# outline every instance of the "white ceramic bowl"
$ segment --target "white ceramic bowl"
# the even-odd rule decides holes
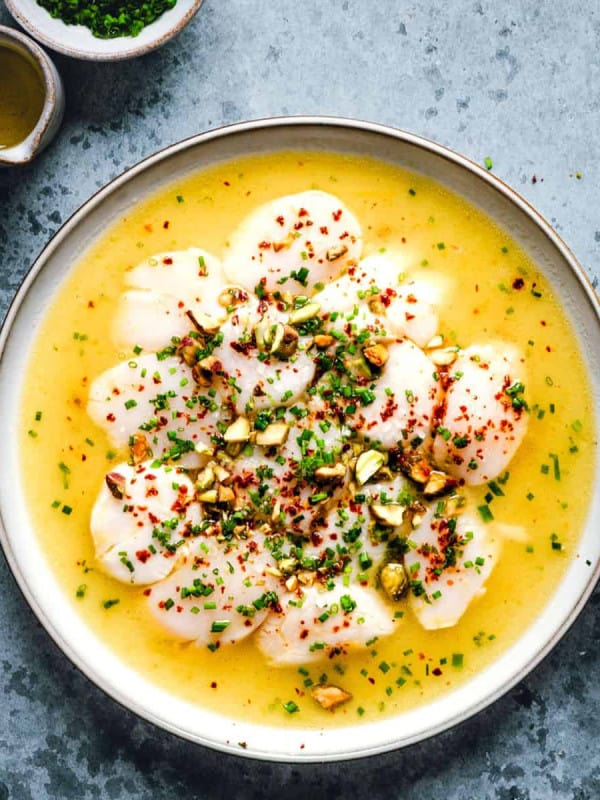
[[[291,118],[241,124],[199,135],[159,152],[126,172],[89,200],[62,228],[35,263],[11,307],[0,338],[0,439],[3,443],[0,477],[1,542],[16,579],[36,615],[67,656],[96,684],[135,713],[185,738],[222,750],[265,759],[296,761],[314,761],[353,758],[390,750],[423,739],[456,724],[485,707],[524,677],[552,648],[576,618],[593,589],[600,571],[600,488],[596,489],[578,551],[543,612],[510,649],[472,680],[435,701],[394,718],[335,729],[290,729],[238,722],[191,705],[154,686],[126,665],[89,629],[59,585],[39,547],[29,516],[21,482],[16,425],[26,357],[33,336],[65,275],[95,239],[132,206],[156,190],[204,166],[251,153],[307,149],[374,156],[434,178],[472,202],[512,234],[542,268],[561,299],[580,340],[587,361],[598,419],[600,394],[600,309],[597,299],[575,259],[550,226],[514,191],[472,162],[440,146],[410,134],[368,123],[318,118]]]
[[[13,146],[0,150],[0,166],[13,166],[30,162],[48,145],[57,132],[63,117],[65,101],[63,84],[57,69],[46,53],[29,37],[11,28],[0,25],[0,47],[7,47],[19,53],[30,62],[40,75],[44,88],[44,102],[40,116],[35,126],[24,140]]]
[[[203,0],[178,0],[175,6],[141,31],[137,37],[125,36],[109,39],[101,39],[94,36],[88,28],[80,25],[67,25],[59,19],[55,19],[34,0],[6,0],[6,6],[15,19],[29,34],[49,48],[74,58],[97,61],[118,61],[139,56],[158,48],[180,32],[200,8]]]

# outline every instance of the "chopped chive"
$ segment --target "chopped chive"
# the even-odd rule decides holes
[[[484,522],[489,522],[494,519],[493,514],[487,504],[476,507],[481,517]]]
[[[464,655],[461,653],[453,653],[451,662],[453,667],[458,669],[462,669],[464,661]]]

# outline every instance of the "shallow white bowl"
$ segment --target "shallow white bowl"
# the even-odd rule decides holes
[[[7,8],[14,18],[29,34],[49,48],[74,58],[97,61],[118,61],[139,56],[158,48],[180,32],[198,11],[203,0],[178,0],[175,6],[141,31],[137,37],[125,36],[109,39],[101,39],[94,36],[88,28],[80,25],[67,25],[59,19],[52,18],[47,10],[38,5],[36,0],[5,0]]]
[[[433,702],[394,718],[336,729],[290,729],[238,722],[189,704],[155,687],[125,664],[88,628],[58,583],[38,544],[24,497],[18,453],[17,420],[27,353],[38,326],[66,274],[98,236],[135,204],[160,188],[202,167],[251,153],[262,153],[280,149],[330,151],[376,157],[434,178],[482,209],[524,247],[547,276],[566,309],[586,357],[595,401],[596,419],[600,414],[600,307],[581,267],[550,226],[513,190],[469,160],[431,142],[403,132],[368,123],[320,118],[290,118],[246,123],[202,134],[163,150],[129,170],[94,196],[66,223],[37,260],[18,293],[0,334],[0,439],[4,446],[0,469],[0,541],[20,587],[40,621],[69,658],[98,686],[137,714],[178,735],[221,750],[264,759],[292,761],[314,761],[354,758],[397,748],[438,733],[484,708],[518,682],[547,654],[574,621],[595,586],[600,570],[600,489],[594,464],[597,486],[579,548],[545,609],[518,641],[495,662],[464,685]]]

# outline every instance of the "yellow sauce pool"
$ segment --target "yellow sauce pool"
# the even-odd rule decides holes
[[[44,103],[44,86],[39,72],[29,60],[15,50],[0,44],[0,150],[14,146],[25,140],[34,128],[40,118]]]
[[[120,657],[150,680],[189,701],[239,719],[278,725],[333,726],[378,719],[420,705],[459,685],[500,655],[536,619],[571,559],[578,556],[577,545],[590,498],[595,428],[590,389],[576,340],[545,279],[517,245],[479,211],[431,181],[374,160],[319,154],[282,153],[232,162],[189,177],[149,198],[112,227],[82,258],[60,290],[35,341],[23,397],[22,461],[33,522],[57,577],[90,626]],[[199,246],[220,256],[234,227],[250,211],[270,198],[314,187],[337,194],[363,224],[366,256],[389,246],[406,253],[408,269],[443,272],[455,280],[447,304],[440,310],[441,332],[463,346],[500,337],[518,344],[527,360],[527,396],[531,409],[528,435],[509,468],[502,495],[486,499],[488,486],[476,490],[478,503],[487,502],[497,521],[526,526],[528,542],[506,542],[484,597],[474,603],[456,628],[430,632],[422,630],[403,601],[404,619],[394,637],[374,642],[368,651],[305,668],[268,668],[251,640],[215,652],[167,639],[146,611],[143,589],[125,586],[102,574],[96,567],[88,525],[90,511],[109,465],[123,459],[86,416],[87,388],[97,375],[132,353],[117,352],[110,343],[110,327],[125,270],[158,251]],[[353,700],[333,713],[323,711],[309,696],[308,684],[323,677],[352,691]],[[282,706],[293,699],[300,710],[290,715]],[[523,280],[523,288],[512,288],[517,277]],[[120,600],[106,609],[105,600]]]

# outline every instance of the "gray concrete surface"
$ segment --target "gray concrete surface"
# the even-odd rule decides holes
[[[454,0],[450,2],[375,0],[206,0],[199,14],[177,40],[140,60],[121,64],[89,64],[56,57],[67,88],[67,113],[57,140],[31,167],[0,172],[0,309],[3,314],[29,264],[62,222],[101,185],[149,153],[193,133],[233,121],[279,114],[320,113],[353,116],[391,124],[433,138],[479,161],[490,155],[496,173],[515,187],[552,222],[596,280],[600,253],[599,159],[600,97],[600,6],[580,0]],[[597,593],[560,646],[526,681],[482,714],[438,738],[400,752],[345,765],[269,765],[221,755],[175,739],[124,711],[83,678],[51,643],[26,606],[0,556],[0,800],[56,798],[130,800],[180,798],[355,798],[423,800],[593,800],[600,797],[600,628]],[[0,23],[15,25],[2,5]]]

